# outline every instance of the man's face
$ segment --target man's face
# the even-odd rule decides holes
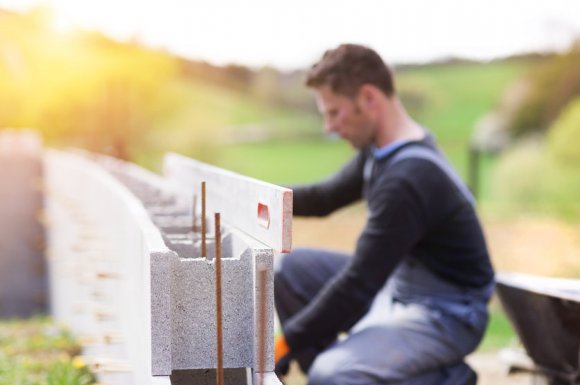
[[[323,115],[325,131],[329,133],[335,133],[348,142],[355,148],[360,149],[366,147],[374,141],[375,131],[374,125],[367,112],[361,105],[358,96],[350,97],[339,94],[333,92],[330,86],[326,85],[316,88],[316,99],[319,111]]]

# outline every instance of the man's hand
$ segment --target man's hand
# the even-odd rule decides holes
[[[290,349],[283,335],[276,338],[274,345],[275,371],[278,376],[283,376],[287,374],[289,370],[290,358]]]

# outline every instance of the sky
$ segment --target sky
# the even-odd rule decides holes
[[[452,56],[486,60],[522,52],[565,50],[580,33],[580,0],[297,0],[287,1],[265,0],[0,0],[0,8],[25,11],[31,7],[43,4],[53,8],[55,28],[65,32],[75,28],[96,29],[120,40],[136,39],[149,46],[161,48],[185,57],[204,60],[217,64],[236,63],[256,67],[271,65],[283,69],[303,68],[316,61],[325,50],[345,42],[365,44],[377,50],[386,61],[393,64],[425,62]]]

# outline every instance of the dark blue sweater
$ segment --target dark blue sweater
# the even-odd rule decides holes
[[[364,197],[368,202],[368,221],[358,240],[353,258],[350,263],[340,274],[330,281],[310,304],[284,324],[284,334],[293,351],[312,346],[320,346],[354,325],[367,311],[375,296],[384,285],[399,262],[407,256],[412,255],[442,278],[457,285],[469,288],[478,288],[489,284],[494,275],[483,234],[473,203],[465,193],[465,186],[458,186],[456,174],[452,177],[433,161],[415,156],[392,162],[397,153],[410,146],[419,146],[427,149],[441,162],[447,162],[436,148],[433,140],[429,135],[425,140],[405,144],[386,157],[375,159],[370,178],[365,178],[365,166],[372,155],[369,150],[361,151],[333,177],[321,183],[294,189],[294,214],[300,216],[323,216]]]

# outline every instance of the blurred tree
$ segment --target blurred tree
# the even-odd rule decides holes
[[[180,74],[184,77],[195,80],[202,78],[206,81],[217,85],[235,89],[239,91],[248,91],[253,77],[253,71],[247,67],[235,64],[231,64],[221,67],[202,61],[196,61],[183,58],[178,58],[178,62]]]
[[[138,159],[144,164],[155,164],[164,151],[177,151],[203,159],[215,157],[217,145],[228,141],[224,134],[262,127],[264,132],[289,133],[296,136],[320,132],[313,98],[303,84],[303,74],[299,71],[284,73],[272,68],[265,68],[258,71],[234,64],[223,67],[173,56],[166,52],[144,48],[135,43],[117,42],[99,33],[74,30],[64,32],[55,27],[49,11],[39,9],[26,14],[0,11],[0,127],[32,127],[41,130],[48,145],[81,147],[127,159]]]
[[[279,72],[275,69],[268,66],[263,67],[255,73],[251,88],[251,93],[264,103],[274,104],[279,100],[280,88]]]
[[[569,103],[548,130],[547,140],[541,135],[529,135],[503,154],[494,173],[492,188],[493,202],[500,207],[503,213],[510,211],[519,212],[523,210],[542,213],[555,214],[563,218],[576,221],[580,216],[580,205],[578,201],[578,192],[580,188],[580,153],[577,149],[577,144],[580,139],[580,97],[576,97],[573,102]]]
[[[418,81],[414,81],[411,79],[397,84],[397,92],[401,100],[404,104],[410,115],[416,117],[421,117],[428,105],[434,102],[432,99],[432,92],[427,85]]]
[[[125,159],[131,157],[131,148],[138,147],[148,131],[168,115],[168,110],[182,107],[170,90],[170,85],[178,76],[176,59],[165,53],[143,48],[136,44],[116,42],[98,33],[76,31],[64,34],[54,30],[50,23],[50,14],[41,8],[28,14],[3,13],[0,28],[0,126],[23,127],[34,127],[40,129],[49,143],[80,145],[91,150],[108,153]]]
[[[563,108],[576,96],[580,94],[580,48],[577,43],[568,53],[554,56],[545,60],[527,75],[530,87],[527,95],[516,109],[509,123],[510,132],[515,136],[520,136],[536,132],[544,132],[561,112]]]
[[[559,161],[577,169],[580,164],[580,151],[578,151],[578,143],[580,143],[580,97],[577,97],[568,105],[557,119],[550,129],[548,135],[548,147],[551,154]]]
[[[90,91],[78,99],[75,106],[61,103],[55,108],[65,110],[67,115],[81,114],[72,122],[82,122],[80,127],[70,127],[86,148],[96,151],[102,151],[123,159],[130,159],[131,148],[140,147],[146,134],[167,114],[166,108],[162,108],[170,94],[167,87],[177,73],[176,64],[170,56],[141,48],[135,45],[117,44],[106,40],[97,42],[89,47],[96,57],[90,76],[97,79]],[[176,103],[175,108],[179,107]]]

